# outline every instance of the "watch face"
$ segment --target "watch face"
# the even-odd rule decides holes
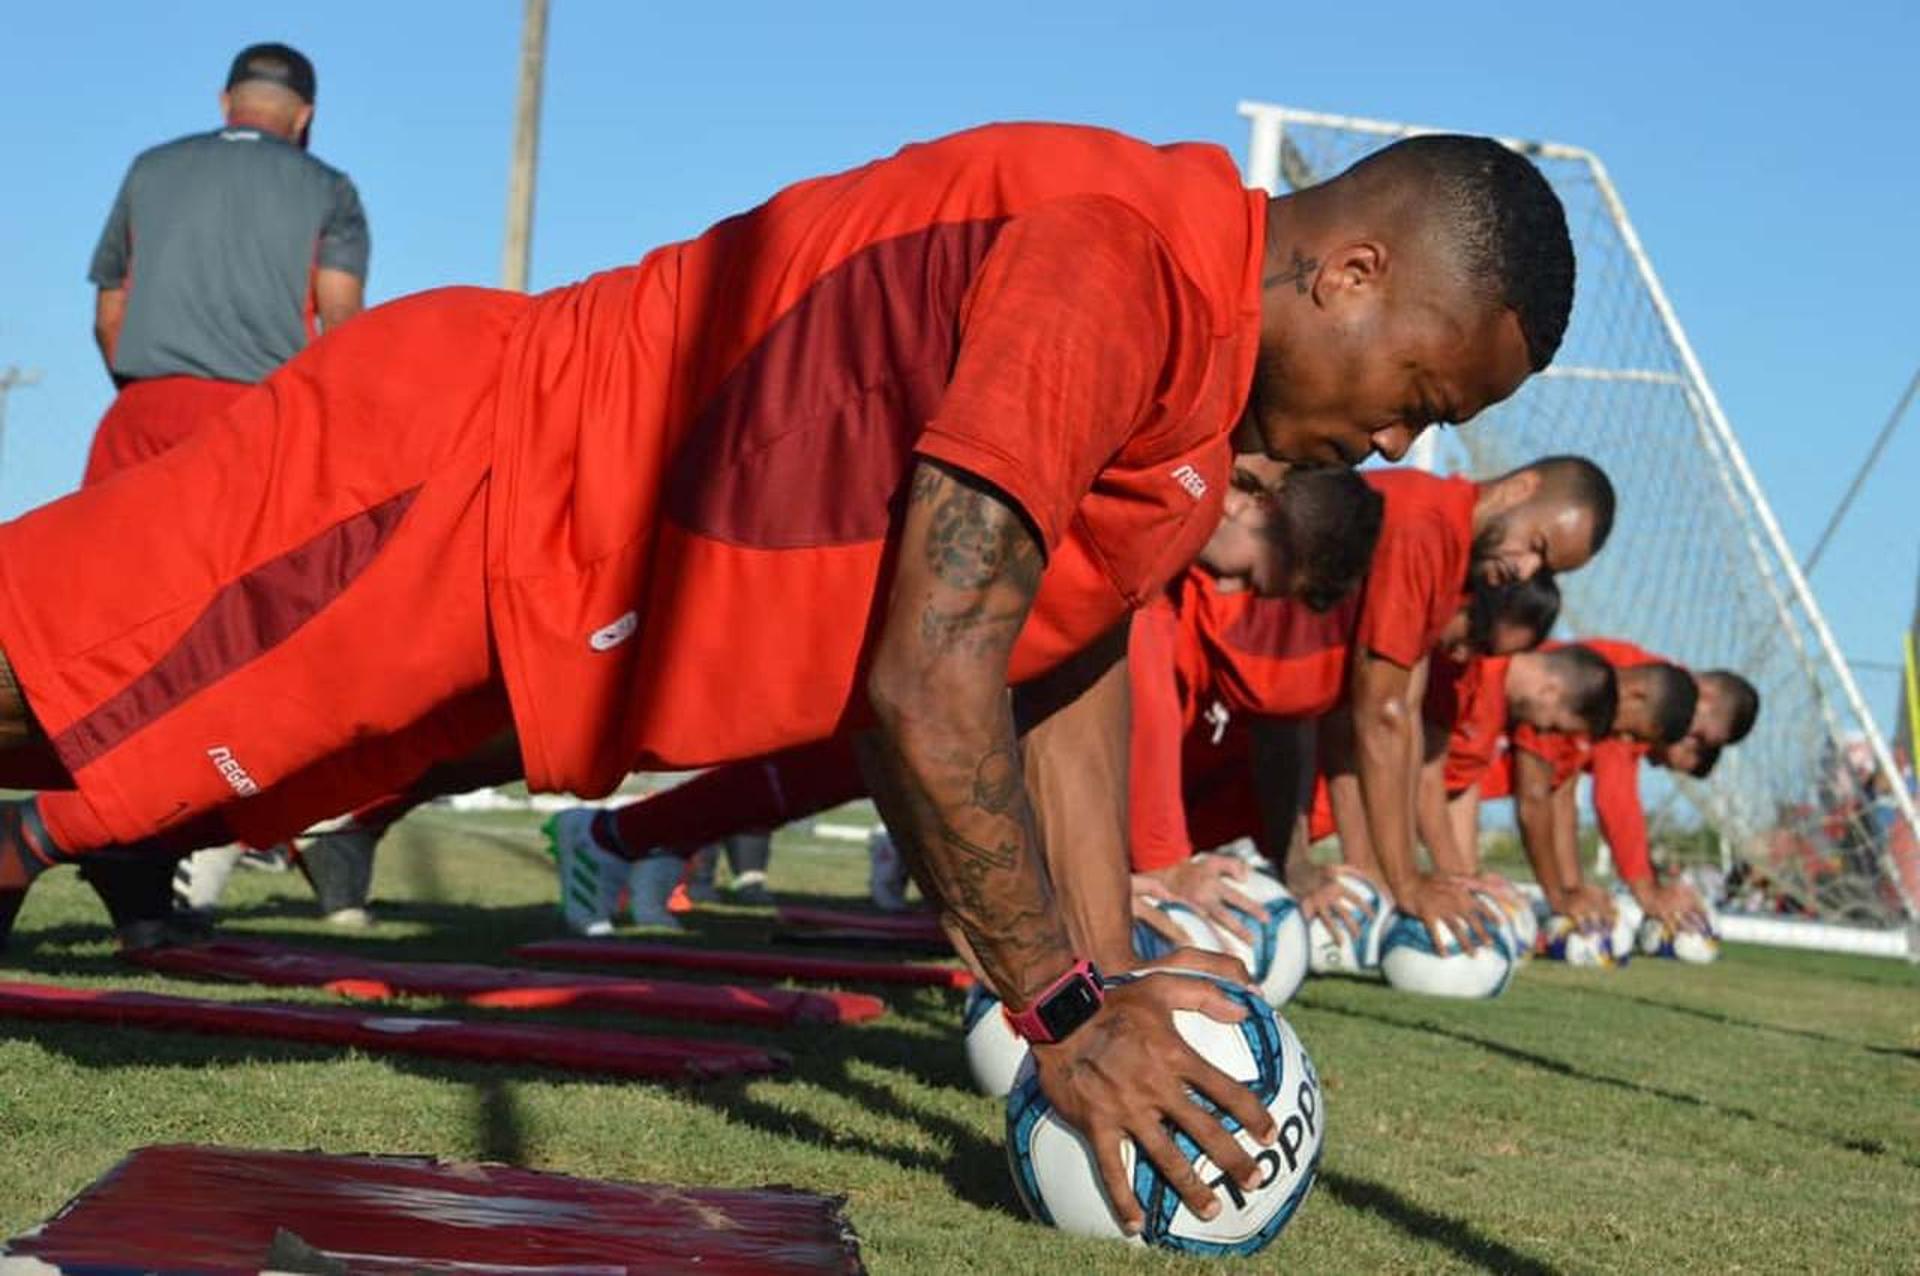
[[[1037,1008],[1037,1015],[1053,1041],[1059,1041],[1089,1019],[1100,1008],[1101,999],[1097,988],[1091,978],[1081,977],[1062,987]]]

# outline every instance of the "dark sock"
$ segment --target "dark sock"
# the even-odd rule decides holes
[[[0,891],[21,892],[42,872],[59,863],[69,862],[69,858],[57,847],[40,819],[34,800],[30,798],[0,802]]]
[[[139,922],[168,920],[174,913],[173,878],[180,857],[170,854],[152,854],[135,846],[90,853],[79,861],[80,873],[100,898],[116,928],[122,929]]]
[[[771,835],[766,830],[732,835],[726,839],[725,844],[728,861],[735,877],[750,872],[766,872],[770,861]]]

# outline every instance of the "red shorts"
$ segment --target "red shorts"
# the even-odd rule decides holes
[[[1188,732],[1183,749],[1183,782],[1188,836],[1195,850],[1209,850],[1245,837],[1253,838],[1265,854],[1274,855],[1265,835],[1265,822],[1255,784],[1251,732],[1245,717],[1231,717],[1215,742],[1213,725],[1203,720]]]
[[[82,485],[90,486],[118,471],[168,451],[226,411],[233,403],[254,387],[244,383],[182,376],[135,381],[121,390],[100,421],[91,446]]]
[[[173,450],[0,528],[0,642],[38,719],[73,778],[89,822],[64,814],[51,831],[68,851],[139,840],[216,809],[241,839],[261,845],[405,787],[434,761],[462,755],[511,723],[486,620],[485,524],[499,366],[508,335],[528,304],[519,294],[452,288],[385,305],[328,335]]]

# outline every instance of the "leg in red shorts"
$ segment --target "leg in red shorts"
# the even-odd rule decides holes
[[[178,447],[115,478],[0,527],[0,643],[31,709],[78,788],[79,803],[64,803],[47,828],[65,852],[130,843],[215,813],[245,841],[272,842],[312,821],[402,789],[436,759],[463,754],[508,724],[484,614],[484,519],[499,355],[525,299],[481,290],[447,290],[397,302],[329,335]]]

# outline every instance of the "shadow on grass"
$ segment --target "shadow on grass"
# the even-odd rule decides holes
[[[1920,1050],[1874,1044],[1802,1028],[1745,1018],[1706,1008],[1687,1005],[1605,988],[1574,987],[1569,990],[1581,995],[1599,997],[1702,1020],[1720,1025],[1795,1037],[1881,1055],[1920,1060]]]
[[[491,1075],[472,1082],[475,1104],[475,1143],[480,1159],[518,1166],[523,1164],[527,1151],[524,1120],[510,1082],[503,1077]]]
[[[1632,1093],[1741,1120],[1873,1158],[1886,1157],[1909,1168],[1920,1169],[1920,1159],[1899,1153],[1879,1139],[1850,1137],[1779,1121],[1752,1110],[1649,1084],[1591,1071],[1570,1062],[1424,1020],[1406,1020],[1398,1017],[1317,1002],[1305,1003],[1315,1011],[1365,1021],[1412,1033],[1436,1036],[1469,1045],[1503,1058],[1576,1081]]]
[[[1323,1169],[1317,1182],[1322,1190],[1346,1207],[1381,1218],[1411,1238],[1444,1246],[1459,1260],[1477,1265],[1483,1270],[1511,1276],[1557,1276],[1557,1268],[1483,1234],[1465,1221],[1421,1207],[1385,1184]]]

